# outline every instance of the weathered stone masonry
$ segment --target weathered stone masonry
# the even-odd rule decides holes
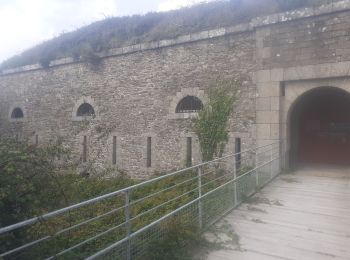
[[[186,137],[193,137],[193,164],[200,160],[198,142],[191,128],[191,121],[186,114],[175,114],[176,104],[187,95],[197,96],[205,103],[210,85],[219,76],[242,76],[247,79],[243,84],[242,95],[229,125],[230,137],[227,152],[234,152],[234,137],[242,138],[243,149],[277,140],[288,140],[288,111],[296,97],[309,89],[325,84],[336,84],[342,78],[342,86],[347,87],[344,81],[349,73],[350,61],[350,0],[314,9],[307,9],[255,19],[251,23],[185,36],[172,40],[136,45],[101,53],[102,59],[99,65],[73,61],[69,58],[52,62],[49,68],[43,69],[38,65],[4,71],[0,77],[0,134],[15,136],[43,144],[62,136],[65,144],[72,148],[78,158],[83,159],[83,140],[86,135],[87,162],[81,165],[92,164],[100,168],[115,167],[137,178],[144,178],[155,172],[163,172],[184,167],[186,162]],[[91,104],[97,116],[84,120],[76,117],[77,108],[84,102]],[[18,120],[9,119],[14,107],[21,107],[25,118]],[[147,137],[151,137],[152,165],[147,167]],[[117,162],[113,164],[113,154],[116,154]],[[282,86],[286,95],[281,96]],[[327,83],[319,82],[327,78]]]

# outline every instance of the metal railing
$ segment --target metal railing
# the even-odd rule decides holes
[[[8,238],[17,242],[1,247],[0,257],[7,259],[18,258],[28,259],[79,258],[96,259],[100,258],[123,259],[146,259],[152,249],[152,245],[167,235],[169,222],[175,221],[177,225],[195,227],[199,230],[204,230],[237,206],[246,198],[253,194],[279,174],[281,169],[281,142],[271,144],[242,152],[238,155],[233,154],[165,175],[89,200],[6,227],[0,228],[0,241],[3,245]],[[241,158],[239,162],[235,162],[237,158]]]

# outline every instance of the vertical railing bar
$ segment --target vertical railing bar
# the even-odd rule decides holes
[[[127,246],[126,259],[129,260],[131,259],[131,245],[130,236],[131,232],[130,217],[130,197],[129,190],[126,190],[125,193],[125,216],[126,228]]]
[[[259,160],[258,158],[259,152],[258,148],[256,151],[255,149],[255,164],[256,172],[255,170],[256,177],[255,175],[256,179],[255,190],[257,191],[259,187],[259,170],[258,168]]]
[[[274,179],[273,178],[273,160],[272,162],[273,156],[273,144],[271,145],[270,154],[270,180]]]
[[[237,171],[236,156],[233,156],[233,172],[234,182],[233,180],[234,188],[234,206],[235,208],[238,204],[238,199],[237,184],[237,180],[236,182],[237,176]]]
[[[198,196],[199,198],[198,203],[198,207],[199,225],[199,229],[202,230],[203,226],[202,209],[202,199],[201,201],[202,195],[202,167],[199,167],[198,170]]]

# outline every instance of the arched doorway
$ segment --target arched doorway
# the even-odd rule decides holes
[[[342,89],[331,87],[320,87],[307,92],[297,99],[291,109],[290,120],[290,166],[295,167],[299,165],[310,164],[327,164],[350,165],[350,94]]]

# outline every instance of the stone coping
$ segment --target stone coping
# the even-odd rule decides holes
[[[133,45],[107,50],[97,54],[100,58],[104,58],[129,54],[137,52],[167,47],[182,44],[204,40],[240,33],[251,31],[260,27],[306,18],[343,11],[350,10],[350,0],[345,0],[333,3],[316,7],[302,8],[290,11],[254,18],[248,23],[240,24],[235,26],[203,31],[197,33],[182,35],[176,38],[150,42]],[[21,67],[0,71],[0,76],[5,75],[41,69],[45,68],[39,64],[33,64]],[[52,61],[51,60],[49,67],[53,67],[57,66],[80,62],[84,62],[84,60],[76,60],[71,57],[68,57]]]

